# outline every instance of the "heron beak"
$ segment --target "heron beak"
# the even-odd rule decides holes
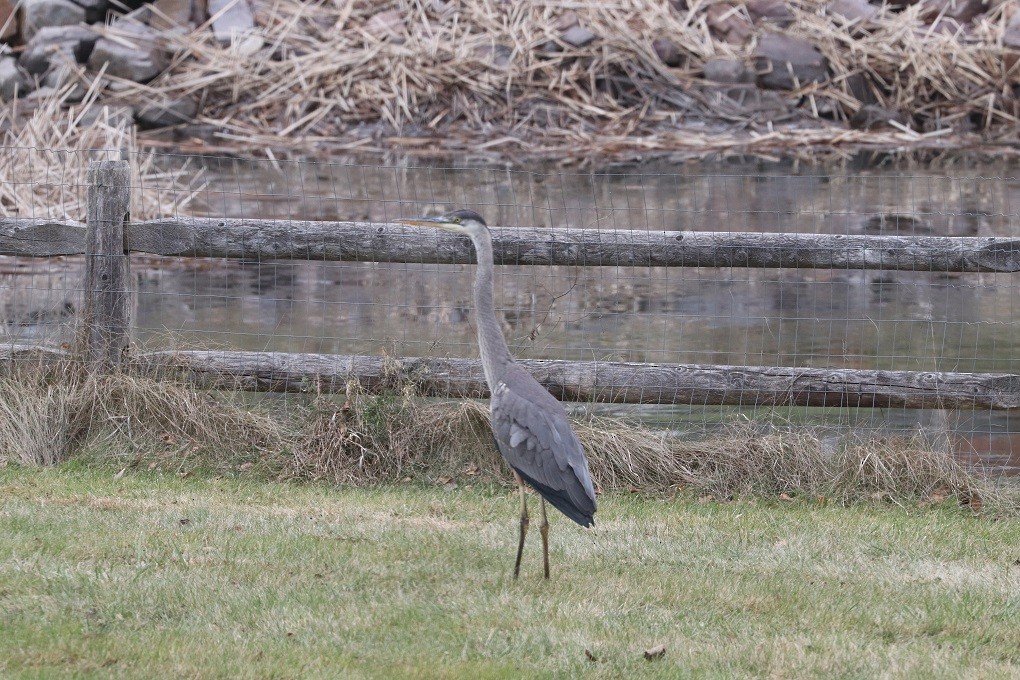
[[[419,217],[395,220],[396,223],[417,226],[423,226],[436,228],[453,231],[458,231],[458,225],[452,223],[445,217]]]

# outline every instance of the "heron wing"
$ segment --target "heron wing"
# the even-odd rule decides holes
[[[492,425],[499,450],[510,465],[549,502],[583,526],[589,526],[596,508],[594,491],[584,451],[576,435],[571,429],[563,405],[522,369],[514,365],[496,386],[491,401]]]

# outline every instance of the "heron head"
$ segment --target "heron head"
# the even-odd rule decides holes
[[[427,226],[442,229],[456,233],[470,235],[486,229],[486,224],[483,218],[475,211],[464,209],[451,212],[435,217],[419,217],[395,220],[399,223],[418,226]]]

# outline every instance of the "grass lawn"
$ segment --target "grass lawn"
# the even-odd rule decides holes
[[[0,677],[279,678],[316,677],[838,677],[1016,677],[1020,667],[1020,520],[978,518],[953,506],[919,509],[870,506],[844,508],[803,503],[665,501],[615,493],[601,497],[597,533],[585,532],[557,514],[552,519],[552,581],[542,580],[538,530],[529,537],[521,580],[509,578],[516,538],[516,503],[506,488],[449,489],[408,484],[361,489],[138,473],[121,476],[71,463],[53,469],[4,467],[0,473]],[[643,651],[660,644],[667,648],[661,659],[645,660]]]

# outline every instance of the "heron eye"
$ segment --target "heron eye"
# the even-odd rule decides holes
[[[460,217],[454,217],[453,222],[459,224],[463,221],[462,220]]]

